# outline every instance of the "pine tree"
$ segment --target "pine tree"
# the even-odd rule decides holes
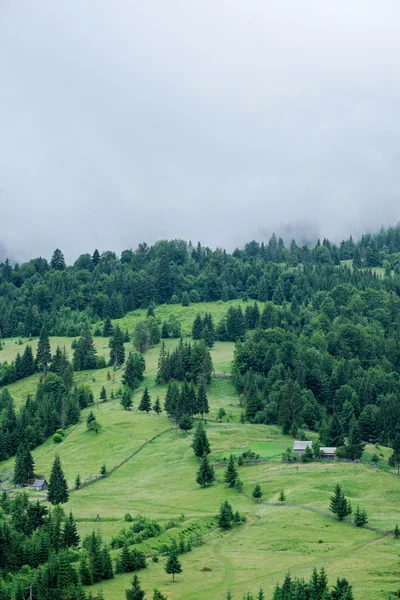
[[[97,364],[96,356],[97,352],[95,348],[91,332],[89,328],[85,327],[80,338],[79,339],[74,350],[73,363],[75,371],[96,369]]]
[[[82,553],[81,555],[79,567],[79,572],[82,583],[82,584],[87,586],[93,584],[93,579],[89,563],[88,558],[86,553]]]
[[[160,385],[168,383],[170,376],[170,359],[169,355],[166,350],[165,343],[163,340],[161,347],[158,362],[158,367],[156,379],[156,384]]]
[[[224,501],[221,505],[217,518],[218,526],[223,529],[227,529],[231,528],[233,523],[234,517],[233,513],[232,508],[228,501]]]
[[[103,384],[100,394],[100,399],[104,401],[108,400],[107,399],[107,394],[105,386]]]
[[[32,349],[30,345],[27,345],[22,356],[20,369],[21,369],[21,378],[27,377],[35,373],[35,361],[33,355]]]
[[[145,596],[145,592],[141,589],[140,585],[140,581],[136,573],[134,576],[132,582],[132,586],[129,590],[125,590],[126,600],[144,600]]]
[[[238,477],[238,475],[233,456],[231,453],[228,463],[227,468],[224,475],[224,479],[227,484],[231,487],[235,487],[234,486]]]
[[[78,489],[81,487],[81,481],[80,474],[78,473],[75,480],[75,488]]]
[[[103,330],[103,336],[106,337],[110,337],[113,335],[114,329],[111,320],[112,319],[108,316],[107,316],[104,323]]]
[[[200,466],[197,474],[196,481],[201,487],[206,487],[212,483],[215,479],[214,469],[210,464],[208,460],[207,454],[204,454],[201,460]]]
[[[343,519],[351,513],[351,506],[349,502],[342,491],[340,484],[338,483],[335,488],[334,493],[330,500],[330,511],[336,514],[339,521],[343,521]]]
[[[34,461],[28,447],[21,443],[19,446],[15,461],[14,480],[15,485],[21,485],[26,483],[34,477]]]
[[[283,488],[280,492],[279,497],[279,501],[281,502],[285,502],[286,500],[286,496],[284,491]]]
[[[51,504],[56,505],[68,502],[69,495],[67,483],[63,472],[61,464],[59,455],[56,454],[53,464],[51,472],[50,481],[49,480],[47,499]]]
[[[125,355],[124,340],[122,332],[118,325],[114,328],[113,335],[110,339],[109,343],[110,351],[110,365],[119,366],[123,364],[125,360]]]
[[[122,393],[121,400],[121,404],[124,408],[125,410],[129,410],[131,409],[133,405],[132,394],[132,390],[127,386],[125,386]]]
[[[201,383],[199,386],[198,390],[197,401],[198,413],[200,413],[203,419],[204,415],[209,413],[209,407],[207,395],[205,386]]]
[[[202,422],[199,422],[195,432],[192,447],[196,456],[201,459],[205,454],[209,454],[211,452],[209,443],[204,425]]]
[[[92,262],[94,266],[97,266],[100,261],[100,254],[98,250],[99,249],[95,249],[92,256]]]
[[[153,592],[153,596],[152,600],[168,600],[168,597],[160,592],[159,590],[155,588]]]
[[[80,539],[79,535],[78,535],[76,523],[74,518],[72,512],[70,512],[67,518],[64,526],[63,539],[63,545],[66,547],[76,547],[79,545]]]
[[[146,385],[138,408],[141,411],[148,413],[151,409],[151,398]]]
[[[357,527],[362,527],[366,524],[367,524],[368,520],[366,511],[364,509],[360,509],[359,505],[357,505],[356,510],[354,516],[354,525]]]
[[[198,340],[202,338],[203,332],[203,322],[200,314],[197,314],[193,323],[192,330],[192,336],[193,340]]]
[[[399,524],[396,524],[394,530],[393,534],[396,539],[398,539],[400,536],[400,529],[398,525]]]
[[[364,449],[364,445],[362,441],[358,424],[354,416],[350,424],[348,443],[346,446],[346,452],[347,458],[350,458],[352,460],[359,460],[361,457]]]
[[[55,269],[56,270],[64,270],[66,266],[64,256],[60,249],[56,249],[53,254],[50,263],[51,268]]]
[[[176,573],[177,574],[182,573],[182,567],[178,557],[177,549],[173,546],[169,554],[166,566],[165,565],[165,570],[167,574],[172,574],[172,581],[175,581],[174,577]]]
[[[157,396],[156,400],[153,406],[153,409],[156,414],[159,415],[162,411],[160,400],[158,396]]]
[[[45,326],[43,326],[41,330],[37,348],[36,362],[38,370],[43,370],[43,372],[46,372],[47,368],[51,361],[51,352],[49,340]]]
[[[259,484],[257,483],[252,493],[253,498],[259,501],[261,500],[263,493]]]

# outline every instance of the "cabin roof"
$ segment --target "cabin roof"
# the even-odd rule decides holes
[[[294,450],[305,450],[307,446],[311,448],[312,448],[312,441],[294,441]]]
[[[336,447],[320,447],[320,450],[325,453],[328,454],[334,454],[336,451]]]
[[[31,484],[35,487],[41,486],[45,483],[47,483],[45,479],[43,478],[44,479],[39,479],[35,480],[33,484]]]

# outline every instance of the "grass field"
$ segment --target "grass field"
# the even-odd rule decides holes
[[[166,415],[142,414],[136,410],[143,385],[148,385],[153,401],[158,394],[163,401],[166,387],[154,385],[160,345],[146,352],[145,381],[134,397],[134,411],[124,411],[117,399],[92,407],[102,427],[98,434],[87,431],[85,421],[89,409],[82,411],[80,424],[69,429],[67,437],[57,446],[50,439],[33,452],[36,472],[49,477],[54,455],[58,451],[70,487],[79,471],[82,481],[98,475],[103,462],[109,469],[118,464],[158,433],[163,435],[146,445],[108,477],[72,493],[65,510],[71,510],[77,517],[81,537],[98,528],[107,542],[127,525],[123,520],[125,513],[142,514],[163,521],[184,515],[184,525],[190,523],[215,524],[204,536],[205,544],[182,556],[183,572],[174,584],[164,570],[165,558],[138,573],[149,600],[156,585],[173,600],[222,600],[229,587],[237,600],[249,589],[255,594],[262,585],[269,600],[277,582],[282,582],[287,572],[308,579],[314,566],[326,568],[331,584],[339,577],[347,577],[353,585],[355,600],[386,599],[388,592],[399,589],[399,566],[400,542],[379,533],[338,522],[324,515],[309,511],[307,507],[327,511],[334,486],[339,481],[355,509],[357,503],[368,511],[369,525],[390,531],[399,520],[400,479],[393,474],[358,463],[335,462],[283,464],[280,454],[294,442],[275,426],[240,424],[239,419],[242,408],[230,379],[223,377],[229,374],[234,348],[232,343],[216,343],[212,351],[215,373],[209,389],[210,419],[206,426],[212,450],[210,461],[217,462],[250,449],[268,462],[238,468],[245,492],[250,495],[256,483],[260,483],[264,494],[261,504],[217,482],[208,489],[201,489],[195,481],[198,464],[191,447],[191,434],[188,439],[182,432],[166,431],[172,426]],[[109,392],[120,387],[123,369],[107,369],[77,373],[75,380],[89,382],[97,398],[103,384]],[[247,518],[246,523],[226,533],[216,528],[214,519],[221,503],[226,499]],[[125,600],[125,590],[130,584],[133,574],[124,574],[101,584],[106,600]],[[35,390],[37,375],[8,387],[18,403]],[[366,457],[377,453],[382,462],[389,457],[389,449],[366,446]],[[9,361],[22,346],[7,340],[1,359],[8,353]],[[52,348],[59,344],[70,348],[72,338],[52,338]],[[95,337],[96,348],[108,355],[107,340]],[[14,460],[0,463],[0,475],[13,469]],[[150,552],[160,542],[156,539],[143,542],[143,548]],[[215,422],[220,407],[227,411],[223,423]],[[287,504],[277,504],[280,489],[285,489]],[[189,324],[188,309],[175,305],[172,309],[183,314]],[[224,466],[216,466],[217,478],[223,478]],[[178,340],[167,340],[167,345],[171,350]],[[33,497],[44,499],[44,494],[31,492]],[[220,307],[217,303],[213,308],[215,316]],[[188,308],[196,313],[198,309],[193,305]],[[206,565],[212,571],[202,572]]]

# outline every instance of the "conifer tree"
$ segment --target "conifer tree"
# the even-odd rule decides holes
[[[224,479],[227,484],[231,487],[234,487],[237,479],[238,475],[233,456],[231,453],[228,463],[227,468],[224,475]]]
[[[107,399],[107,394],[105,386],[103,384],[100,394],[100,399],[104,401],[108,400]]]
[[[356,510],[354,516],[354,525],[357,527],[363,527],[368,521],[367,514],[365,510],[366,509],[360,509],[359,505],[357,505]]]
[[[153,406],[153,409],[156,414],[159,415],[162,411],[160,400],[158,396],[157,396],[156,400]]]
[[[398,539],[400,536],[400,529],[398,525],[399,524],[396,524],[394,530],[393,534],[396,539]]]
[[[69,495],[67,483],[62,469],[60,458],[58,454],[56,454],[53,464],[51,472],[50,481],[49,480],[47,499],[51,504],[56,505],[68,502]]]
[[[335,486],[334,494],[331,498],[330,503],[330,509],[337,517],[339,521],[341,521],[352,512],[350,502],[346,498],[343,492],[339,483]]]
[[[83,553],[81,553],[79,568],[79,572],[82,583],[82,584],[87,586],[93,584],[93,579],[88,559],[87,555],[84,551]]]
[[[44,325],[41,330],[37,348],[36,362],[38,370],[43,370],[41,371],[46,372],[47,368],[51,361],[51,353],[50,344],[46,329]]]
[[[201,421],[200,421],[196,429],[192,445],[195,454],[198,458],[202,458],[205,454],[209,454],[211,452],[209,443],[204,425]]]
[[[92,262],[94,266],[98,266],[97,265],[100,261],[100,254],[98,250],[99,249],[95,249],[92,256]]]
[[[79,545],[80,539],[79,535],[78,535],[76,523],[74,518],[72,512],[70,512],[67,518],[64,526],[63,539],[63,545],[66,547],[76,547]]]
[[[25,348],[24,352],[22,356],[20,370],[21,368],[21,378],[27,377],[35,373],[35,361],[33,356],[32,347],[28,344]]]
[[[227,529],[231,528],[234,518],[232,507],[226,499],[221,505],[217,518],[218,526],[223,529]]]
[[[110,349],[110,365],[119,366],[123,364],[125,360],[125,355],[124,340],[122,332],[118,325],[116,325],[113,332],[113,335],[110,339],[109,345]]]
[[[156,379],[156,385],[160,385],[168,383],[170,377],[169,360],[169,356],[166,350],[165,343],[163,340],[161,347],[158,362],[158,367]]]
[[[135,572],[132,582],[132,586],[130,589],[125,591],[126,599],[127,600],[144,600],[145,596],[145,592],[141,589],[140,585],[140,581],[136,573]]]
[[[201,459],[201,461],[197,475],[196,481],[200,486],[205,487],[211,484],[215,480],[215,476],[213,466],[209,463],[207,455],[205,453]]]
[[[151,409],[151,398],[146,385],[138,408],[141,411],[148,413]]]
[[[350,458],[352,460],[359,460],[362,456],[364,445],[362,441],[358,424],[354,416],[350,424],[348,443],[346,446],[346,452],[347,458]]]
[[[182,573],[182,567],[178,557],[177,549],[173,546],[169,554],[166,566],[165,565],[165,570],[167,574],[172,574],[172,581],[175,581],[174,577],[176,573],[177,574]]]
[[[261,500],[263,493],[259,484],[257,483],[252,493],[253,498],[259,501]]]
[[[76,489],[79,489],[81,486],[81,481],[80,474],[78,473],[75,480],[75,485]]]
[[[132,390],[138,387],[140,383],[143,379],[143,374],[145,370],[145,361],[144,356],[137,352],[129,353],[124,374],[122,379],[122,383],[127,386]]]
[[[159,590],[155,588],[153,592],[153,596],[152,600],[168,600],[168,598],[166,595],[162,594]]]
[[[201,382],[198,389],[197,401],[197,405],[198,411],[201,415],[203,419],[204,418],[204,414],[208,414],[209,412],[209,407],[208,400],[206,392],[206,387]]]
[[[192,336],[193,340],[198,340],[202,338],[203,332],[203,322],[200,314],[197,314],[193,323],[192,330]]]
[[[15,461],[14,480],[15,485],[21,485],[26,483],[34,477],[34,463],[33,458],[27,446],[21,443],[19,446]]]
[[[279,501],[281,502],[285,502],[286,500],[286,496],[284,490],[282,489],[279,495]]]
[[[85,327],[80,338],[77,342],[74,350],[73,363],[75,371],[96,369],[97,364],[96,356],[97,352],[95,348],[91,332],[89,328]]]
[[[121,400],[121,404],[124,408],[125,410],[129,410],[131,409],[133,405],[132,394],[132,390],[127,386],[125,386],[122,393]]]
[[[104,337],[111,337],[113,334],[114,329],[112,324],[111,319],[108,315],[105,320],[103,328],[103,332],[102,332]]]
[[[51,268],[55,269],[56,270],[64,270],[66,266],[64,256],[60,249],[56,249],[53,254],[50,263]]]

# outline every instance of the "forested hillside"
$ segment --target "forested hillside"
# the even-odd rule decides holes
[[[116,319],[133,310],[150,304],[225,300],[246,297],[282,304],[284,300],[306,305],[318,291],[328,291],[338,283],[350,283],[360,290],[370,289],[399,292],[400,252],[400,226],[374,235],[365,235],[356,243],[350,238],[338,246],[326,240],[317,243],[314,248],[300,247],[294,241],[286,248],[282,240],[273,236],[267,244],[252,242],[230,254],[220,249],[214,250],[182,241],[160,241],[150,247],[143,243],[135,251],[125,250],[119,258],[113,251],[80,255],[72,266],[66,266],[62,252],[56,249],[50,262],[43,258],[35,258],[27,263],[12,265],[6,260],[0,267],[0,333],[2,337],[38,335],[44,323],[50,335],[79,335],[84,323],[108,317]],[[336,269],[343,260],[353,260],[353,269]],[[387,276],[382,280],[371,268],[382,267]]]

